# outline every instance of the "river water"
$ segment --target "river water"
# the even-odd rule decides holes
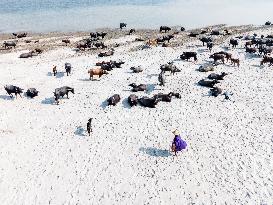
[[[157,28],[161,25],[175,26],[180,25],[189,28],[193,28],[210,25],[217,24],[239,25],[246,24],[253,24],[258,25],[263,24],[268,20],[273,21],[273,0],[177,0],[135,0],[131,1],[123,0],[49,0],[0,0],[0,32],[10,32],[25,31],[42,32],[61,31],[65,32],[70,31],[89,31],[104,27],[113,28],[117,28],[120,22],[124,22],[128,23],[128,28]]]

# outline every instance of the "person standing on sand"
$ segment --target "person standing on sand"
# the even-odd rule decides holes
[[[174,130],[176,131],[173,131],[173,133],[175,136],[173,140],[171,148],[172,152],[175,152],[175,156],[177,156],[177,152],[179,151],[183,151],[181,150],[186,149],[187,145],[187,143],[183,140],[181,139],[180,134],[178,130]]]
[[[90,118],[87,123],[87,131],[90,137],[90,134],[92,131],[91,123],[93,118]]]

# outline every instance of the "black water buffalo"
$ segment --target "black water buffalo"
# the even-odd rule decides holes
[[[102,42],[97,42],[93,44],[95,45],[94,46],[97,48],[102,48],[103,49],[108,47]]]
[[[223,72],[221,74],[211,73],[208,77],[208,79],[214,80],[212,79],[219,80],[225,80],[223,78],[227,75],[229,75],[227,73]]]
[[[27,33],[19,33],[21,34],[17,34],[17,38],[23,38],[27,36]]]
[[[159,93],[155,95],[152,97],[159,100],[157,101],[167,102],[171,102],[172,98],[172,93],[167,94]]]
[[[27,96],[31,98],[33,98],[37,96],[38,96],[39,91],[38,91],[34,88],[29,88],[26,93]]]
[[[68,94],[70,92],[74,94],[74,88],[68,87],[69,86],[64,86],[60,88],[56,88],[54,92],[52,93],[54,93],[55,101],[58,105],[59,104],[59,100],[61,96],[63,98],[64,95],[68,96],[67,97],[67,99],[69,99]]]
[[[125,23],[120,23],[120,28],[121,30],[128,25]]]
[[[69,39],[62,39],[62,43],[65,43],[66,45],[66,46],[71,43]]]
[[[227,61],[227,63],[230,59],[231,61],[232,55],[231,53],[228,53],[224,51],[219,51],[221,52],[217,52],[212,55],[224,55]]]
[[[256,48],[252,48],[246,47],[246,53],[251,53],[252,54],[257,52],[257,49]]]
[[[19,94],[20,98],[21,96],[22,98],[21,93],[23,93],[23,89],[20,88],[16,86],[12,85],[8,85],[4,86],[4,88],[8,94],[9,94],[11,98],[13,97],[12,93],[14,93],[17,99],[17,94]]]
[[[108,34],[105,32],[98,32],[96,33],[97,37],[101,37],[101,39],[105,39],[103,38]]]
[[[161,86],[165,86],[166,80],[166,79],[164,71],[161,71],[161,72],[158,77],[159,85]]]
[[[181,54],[180,57],[182,60],[187,60],[187,62],[190,58],[194,58],[194,61],[197,61],[197,53],[195,52],[183,52],[182,56]]]
[[[215,84],[220,83],[219,81],[215,80],[207,80],[203,79],[199,81],[198,84],[205,87],[212,87],[210,88],[214,87]]]
[[[146,91],[147,89],[147,85],[145,84],[136,85],[135,83],[131,83],[133,84],[128,85],[134,89],[130,90],[133,92],[143,91]]]
[[[160,26],[160,32],[164,31],[166,34],[166,32],[171,30],[171,28],[167,26]]]
[[[210,89],[211,95],[215,97],[216,97],[222,93],[222,89],[218,87],[212,87],[214,88]]]
[[[131,70],[135,73],[139,73],[143,71],[143,68],[140,66],[136,66],[138,67],[131,67],[130,70]]]
[[[174,35],[166,35],[168,36],[163,36],[163,41],[168,41],[169,42],[173,37],[174,39]]]
[[[4,41],[3,46],[4,44],[5,49],[11,47],[15,48],[16,46],[16,42],[14,41]]]
[[[131,94],[128,98],[128,102],[131,107],[136,106],[137,106],[138,101],[138,97],[134,94]]]
[[[136,30],[134,29],[130,29],[129,31],[129,35],[131,35],[131,34],[136,32]]]
[[[207,42],[207,48],[211,51],[214,45],[212,42]]]
[[[72,67],[70,63],[65,63],[65,69],[68,77],[69,74],[71,74],[71,71]]]
[[[180,31],[182,31],[182,32],[186,30],[183,26],[182,28],[181,26]]]
[[[236,48],[239,44],[238,40],[234,39],[230,39],[230,45],[232,45],[232,48]]]
[[[270,23],[272,22],[268,21],[264,24],[268,26],[272,24]]]
[[[108,106],[112,105],[115,106],[120,100],[121,99],[119,94],[115,94],[112,96],[108,99],[107,98]]]
[[[192,32],[187,36],[192,37],[196,37],[200,34],[196,32]]]
[[[212,42],[212,38],[210,37],[203,37],[199,39],[203,44],[204,47],[206,42],[207,43]]]
[[[141,105],[145,107],[154,108],[155,108],[155,107],[158,103],[160,100],[157,98],[141,97],[143,98],[138,99],[138,101],[140,104]]]
[[[164,72],[169,71],[173,74],[175,74],[177,72],[181,72],[181,70],[176,67],[173,63],[174,62],[170,62],[166,64],[160,66],[160,70]]]

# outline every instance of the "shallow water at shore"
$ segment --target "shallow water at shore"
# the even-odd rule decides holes
[[[273,14],[271,11],[273,7],[273,2],[268,0],[257,1],[251,0],[225,0],[221,1],[209,0],[202,1],[198,0],[180,0],[142,1],[132,1],[128,2],[123,0],[117,1],[98,1],[82,0],[78,1],[54,0],[56,1],[48,0],[44,1],[24,0],[19,2],[11,0],[4,0],[0,2],[0,32],[32,31],[37,32],[64,31],[88,31],[103,27],[117,28],[120,22],[124,22],[128,23],[128,27],[143,28],[156,28],[162,25],[168,25],[170,26],[181,25],[187,28],[192,28],[215,24],[222,24],[222,23],[235,25],[246,24],[263,24],[268,20],[273,20]]]

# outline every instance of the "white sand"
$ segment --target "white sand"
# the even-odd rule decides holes
[[[244,49],[234,49],[229,51],[242,60],[240,69],[227,65],[217,66],[217,73],[224,71],[231,73],[219,86],[225,90],[235,93],[231,98],[236,102],[224,101],[222,96],[216,98],[207,96],[209,90],[195,84],[210,73],[201,73],[195,70],[201,64],[208,60],[210,53],[204,52],[204,48],[199,46],[201,42],[192,42],[191,47],[171,48],[163,48],[159,47],[135,52],[127,52],[131,48],[142,43],[133,43],[116,49],[114,56],[100,59],[95,55],[78,56],[73,50],[66,48],[50,51],[32,59],[18,59],[20,52],[0,55],[0,205],[25,204],[83,204],[199,204],[273,204],[273,135],[272,131],[273,121],[272,68],[259,66],[260,58],[245,54]],[[151,88],[156,87],[149,94],[137,93],[141,96],[152,95],[159,92],[177,91],[182,95],[182,99],[175,99],[170,103],[160,103],[155,110],[141,107],[128,108],[127,98],[130,94],[128,83],[149,83]],[[160,65],[176,59],[185,50],[200,52],[197,63],[176,60],[175,64],[183,71],[173,76],[167,75],[167,85],[163,88],[156,85]],[[126,63],[120,68],[115,69],[108,75],[103,77],[98,81],[89,81],[87,71],[99,60],[114,60],[123,59]],[[21,98],[10,100],[3,87],[7,84],[12,84],[26,89],[34,86],[40,91],[39,96],[33,99]],[[173,137],[171,130],[179,129],[189,148],[176,157],[170,156],[168,152]],[[51,104],[54,89],[65,85],[75,87],[75,94],[68,99],[63,99],[59,106]],[[53,65],[57,65],[57,69],[64,71],[64,62],[70,62],[73,67],[71,76],[49,76]],[[120,94],[123,100],[115,107],[105,107],[104,100],[116,93]],[[89,137],[85,131],[86,123],[89,117],[93,117],[93,135]],[[128,68],[139,65],[145,68],[144,73],[132,74]],[[124,41],[132,41],[131,37],[126,36]],[[222,50],[219,46],[213,52]]]

